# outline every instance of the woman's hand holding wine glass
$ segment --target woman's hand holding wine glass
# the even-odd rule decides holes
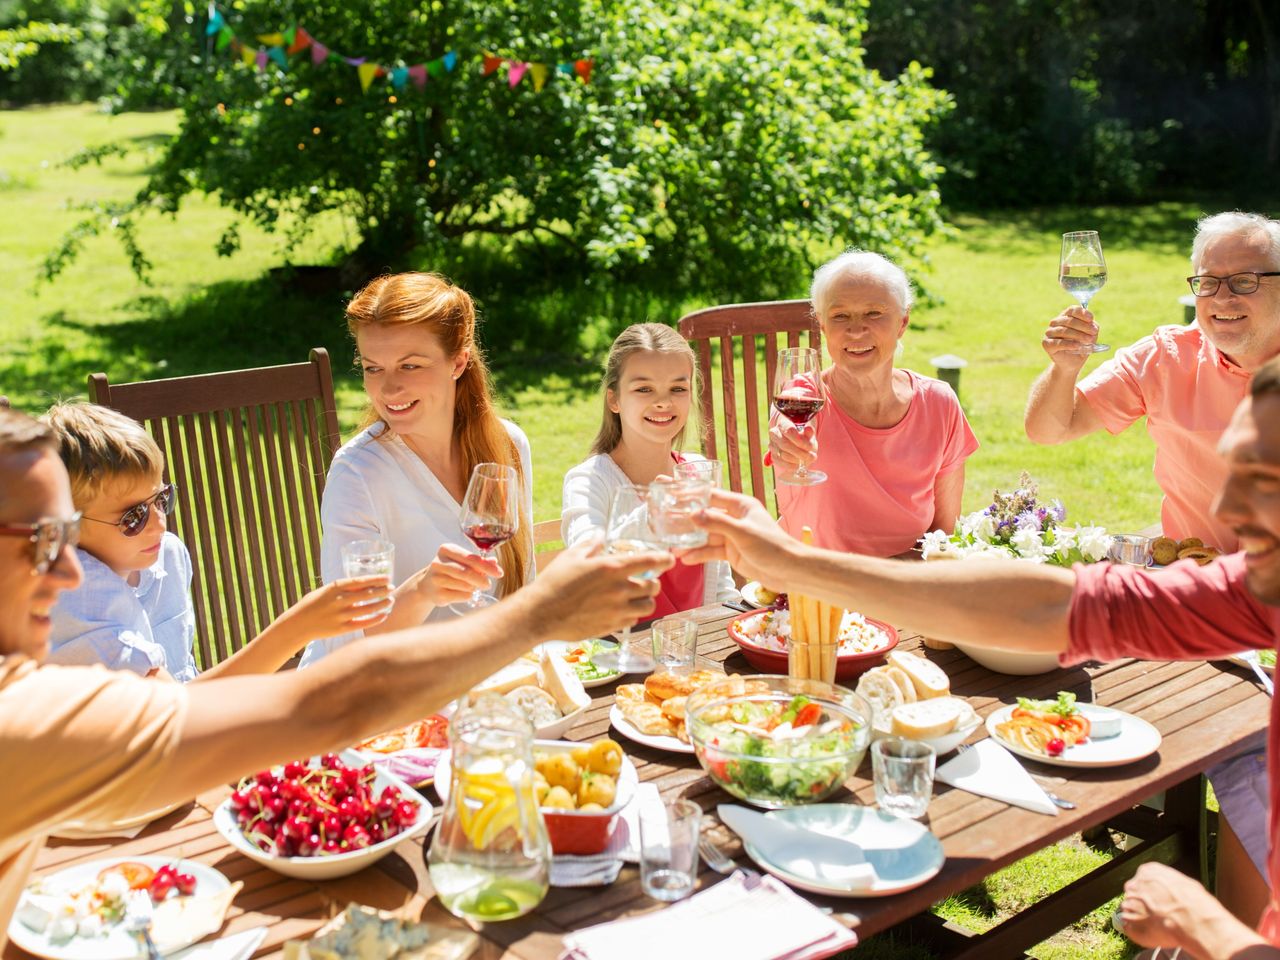
[[[788,348],[779,352],[773,392],[773,405],[785,419],[795,426],[796,440],[800,441],[792,452],[798,466],[791,475],[781,474],[777,476],[777,483],[792,485],[812,485],[824,482],[828,478],[824,472],[808,469],[803,440],[807,439],[816,458],[816,438],[806,431],[806,425],[824,407],[825,397],[821,381],[821,359],[817,350],[810,348]]]
[[[463,533],[477,546],[483,557],[492,560],[494,550],[515,536],[519,525],[519,506],[521,492],[518,474],[513,467],[492,463],[480,463],[474,467],[463,501],[460,518]],[[449,605],[456,613],[466,613],[497,602],[497,598],[478,587],[467,601]]]

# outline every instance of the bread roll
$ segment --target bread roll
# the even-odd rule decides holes
[[[553,697],[562,714],[569,714],[590,700],[573,666],[559,656],[555,656],[543,649],[537,671],[538,685]]]
[[[902,691],[904,703],[912,703],[919,699],[916,693],[914,685],[909,675],[898,666],[887,666],[876,670],[882,670]]]
[[[944,697],[904,704],[894,709],[891,716],[891,732],[895,735],[918,740],[930,739],[950,733],[962,726],[964,721],[972,713],[964,701],[951,697]]]
[[[900,668],[909,676],[916,690],[917,699],[922,700],[945,696],[950,693],[949,679],[944,671],[934,663],[922,657],[902,651],[894,650],[889,655],[889,665]]]
[[[524,685],[508,692],[505,696],[526,714],[536,729],[544,728],[556,722],[563,715],[555,700],[549,692],[534,685]]]
[[[873,724],[887,726],[893,710],[904,703],[901,690],[887,675],[873,670],[863,674],[858,683],[856,692],[870,703],[874,711]]]

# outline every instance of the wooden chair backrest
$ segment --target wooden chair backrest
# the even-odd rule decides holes
[[[533,531],[533,540],[535,552],[536,571],[540,572],[557,556],[566,548],[561,539],[561,519],[558,517],[551,520],[542,521],[534,524]],[[559,544],[546,550],[537,549],[546,544]]]
[[[90,398],[144,423],[166,456],[166,475],[177,487],[177,504],[170,528],[183,540],[192,555],[196,645],[201,666],[206,668],[229,657],[320,581],[320,503],[327,471],[340,442],[333,383],[327,350],[315,348],[308,362],[195,376],[113,385],[102,372],[88,376]]]
[[[767,433],[773,380],[780,348],[806,346],[821,350],[821,331],[808,299],[715,306],[690,313],[679,320],[680,333],[693,344],[698,359],[699,381],[700,438],[704,456],[725,461],[731,490],[750,493],[767,505],[763,457],[768,448]],[[746,491],[741,460],[741,430],[745,426],[750,489]],[[719,391],[713,383],[713,348],[718,348]],[[717,431],[717,392],[720,399],[721,429]],[[723,456],[716,435],[723,432]]]

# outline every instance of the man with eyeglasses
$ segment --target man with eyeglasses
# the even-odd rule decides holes
[[[326,752],[430,714],[539,642],[555,638],[575,640],[612,631],[651,613],[657,581],[638,579],[642,572],[671,566],[670,554],[601,555],[597,545],[569,548],[532,583],[500,603],[461,619],[382,635],[345,647],[306,671],[214,679],[183,686],[96,667],[40,665],[48,649],[51,610],[60,592],[77,587],[82,575],[74,547],[80,519],[74,512],[68,478],[49,427],[23,415],[0,409],[0,770],[5,774],[4,803],[0,804],[0,949],[21,890],[46,836],[63,823],[77,821],[103,825],[188,799],[218,785],[287,760]]]

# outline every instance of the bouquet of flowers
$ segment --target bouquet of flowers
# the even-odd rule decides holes
[[[1090,563],[1104,559],[1108,554],[1111,539],[1104,528],[1093,526],[1064,526],[1065,509],[1058,500],[1042,506],[1039,502],[1036,482],[1024,471],[1019,480],[1020,488],[1007,496],[995,490],[992,504],[983,510],[960,517],[954,535],[939,530],[928,533],[919,541],[924,559],[1011,558],[1062,566],[1083,562]]]

